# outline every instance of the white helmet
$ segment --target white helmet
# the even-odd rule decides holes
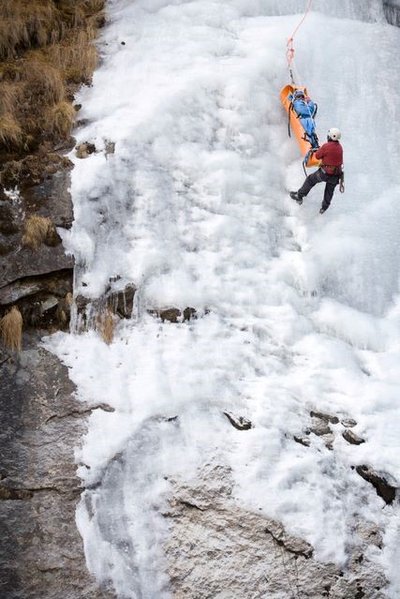
[[[327,134],[328,140],[337,141],[341,138],[341,131],[337,128],[334,127],[329,129]]]

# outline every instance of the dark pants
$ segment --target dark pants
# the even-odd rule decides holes
[[[302,198],[308,195],[310,191],[317,183],[324,182],[326,183],[322,205],[322,208],[325,210],[329,207],[334,193],[335,188],[339,182],[340,178],[340,175],[329,175],[320,168],[318,170],[307,177],[302,186],[298,191],[298,197]]]

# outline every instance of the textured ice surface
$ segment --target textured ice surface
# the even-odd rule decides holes
[[[68,366],[82,402],[111,404],[115,412],[94,411],[90,419],[90,429],[77,456],[84,483],[99,488],[87,492],[77,514],[90,569],[101,579],[111,578],[121,597],[168,597],[161,546],[166,534],[159,512],[168,493],[168,476],[188,480],[205,461],[222,461],[234,468],[236,501],[282,522],[289,531],[313,544],[317,558],[345,566],[355,516],[360,516],[386,529],[381,561],[392,584],[390,598],[400,593],[397,563],[399,517],[397,504],[388,507],[350,466],[367,463],[399,480],[399,280],[400,154],[397,125],[400,119],[398,53],[400,31],[385,24],[380,1],[317,1],[296,38],[296,74],[319,105],[317,128],[322,141],[330,125],[342,128],[345,158],[346,194],[336,193],[330,210],[320,217],[321,185],[313,190],[301,208],[287,197],[287,189],[297,189],[303,177],[296,143],[287,137],[286,117],[279,103],[279,90],[287,81],[285,42],[299,21],[305,2],[249,0],[214,1],[114,0],[109,3],[109,23],[100,42],[102,60],[91,88],[81,91],[82,117],[89,123],[76,132],[77,142],[92,141],[99,152],[76,162],[71,181],[76,222],[64,242],[77,259],[76,292],[98,298],[111,278],[120,277],[118,285],[133,282],[138,288],[133,320],[120,323],[114,343],[107,347],[96,333],[54,336],[52,345]],[[317,436],[309,449],[292,440],[307,427],[312,408],[353,418],[365,443],[355,448],[337,434],[331,452]],[[201,318],[188,324],[162,323],[147,313],[148,309],[195,307]],[[255,427],[244,433],[234,430],[222,413],[225,409],[250,419]],[[115,154],[105,155],[106,141],[115,142]]]

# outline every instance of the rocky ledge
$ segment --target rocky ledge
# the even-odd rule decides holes
[[[244,509],[233,499],[233,482],[230,469],[224,465],[206,464],[197,474],[196,482],[188,485],[181,481],[171,481],[173,492],[169,509],[163,514],[169,524],[170,536],[165,546],[165,553],[169,567],[173,599],[233,599],[276,598],[321,599],[325,598],[346,599],[383,599],[386,580],[380,568],[368,559],[369,547],[381,547],[382,539],[374,523],[358,521],[354,523],[354,545],[350,552],[345,572],[332,563],[320,563],[313,557],[313,547],[303,540],[288,534],[280,523],[257,513]]]

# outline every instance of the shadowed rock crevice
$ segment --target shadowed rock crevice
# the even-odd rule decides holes
[[[36,276],[22,278],[0,288],[0,317],[13,305],[17,306],[22,314],[25,330],[28,328],[53,330],[58,329],[66,329],[69,323],[71,302],[67,297],[72,291],[72,269],[68,268]]]
[[[363,479],[372,484],[375,489],[377,494],[388,504],[392,504],[396,497],[397,487],[396,487],[389,483],[387,479],[388,475],[379,473],[375,471],[370,467],[366,465],[361,465],[356,467],[356,471]]]
[[[107,412],[113,412],[116,410],[110,406],[106,404],[100,404],[86,409],[79,409],[73,410],[69,412],[61,414],[54,414],[45,420],[45,424],[46,424],[54,420],[60,420],[68,418],[74,418],[89,415],[95,410],[100,409]]]
[[[313,554],[313,550],[312,546],[305,542],[294,538],[292,538],[285,534],[284,530],[282,526],[276,526],[274,531],[271,526],[264,531],[271,536],[277,545],[284,548],[288,552],[298,556],[302,556],[308,560]]]
[[[396,2],[389,0],[384,0],[383,5],[385,16],[389,24],[396,25],[394,26],[400,27],[400,6]]]
[[[223,412],[223,413],[227,418],[231,424],[232,426],[238,430],[248,430],[252,428],[253,427],[252,422],[248,419],[242,416],[237,416],[229,412]]]

